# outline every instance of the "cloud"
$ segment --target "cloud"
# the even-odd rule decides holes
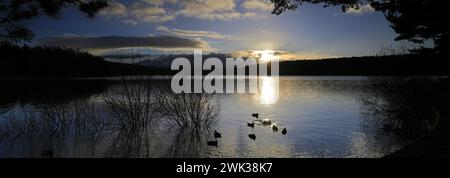
[[[168,27],[162,26],[160,26],[156,29],[158,30],[166,32],[173,35],[185,37],[202,37],[216,39],[226,39],[231,37],[217,32],[211,31],[201,31],[185,30],[179,29],[173,28],[175,29],[169,29]]]
[[[100,15],[104,16],[108,18],[115,17],[125,17],[127,14],[127,7],[121,3],[113,0],[113,1],[110,2],[110,7],[100,12]]]
[[[273,5],[269,2],[265,0],[246,0],[240,5],[243,7],[250,10],[256,10],[269,11],[273,10]]]
[[[178,4],[181,8],[177,11],[176,15],[181,15],[187,17],[189,17],[206,20],[225,20],[225,21],[243,18],[252,19],[257,19],[266,17],[264,15],[252,12],[240,12],[236,10],[236,5],[235,0],[219,0],[221,1],[213,0],[177,0]]]
[[[134,2],[130,8],[130,14],[134,17],[140,21],[147,22],[163,22],[176,19],[174,15],[168,13],[163,7],[157,6],[149,6],[142,2]]]
[[[132,3],[128,8],[123,4],[117,1],[111,1],[111,6],[107,9],[101,12],[101,15],[107,18],[107,19],[116,18],[122,19],[121,22],[132,25],[136,25],[140,22],[148,22],[157,23],[169,21],[175,19],[175,15],[166,11],[166,10],[162,5],[166,2],[170,2],[174,3],[178,0],[143,0]]]
[[[371,13],[375,12],[375,9],[369,4],[365,4],[367,5],[362,5],[358,7],[354,8],[356,7],[351,7],[346,9],[345,13],[348,14],[360,15],[366,13]]]
[[[335,56],[325,54],[321,54],[317,52],[307,53],[293,52],[278,50],[269,50],[272,55],[280,59],[281,60],[302,60],[321,59],[335,57]],[[230,54],[234,57],[253,58],[258,58],[262,55],[260,50],[242,50],[240,51],[235,51]]]
[[[68,36],[64,36],[44,38],[38,40],[37,45],[42,46],[49,46],[73,48],[77,48],[87,50],[103,50],[107,49],[130,48],[149,48],[164,51],[170,51],[191,50],[200,48],[206,51],[210,51],[213,50],[208,43],[202,40],[198,39],[192,39],[170,36],[152,36],[144,37],[122,36],[83,36],[72,35]]]
[[[178,3],[181,8],[177,13],[177,15],[182,15],[186,17],[191,17],[200,19],[213,20],[227,20],[236,19],[241,17],[241,13],[237,12],[235,9],[236,5],[234,0],[219,0],[221,1],[213,0],[179,0]]]
[[[251,12],[245,12],[247,13],[243,13],[242,16],[243,18],[250,19],[263,19],[268,17],[265,15],[260,14]]]
[[[120,21],[126,24],[132,25],[136,25],[139,23],[137,21],[129,19],[125,20]]]
[[[141,1],[152,5],[159,6],[165,5],[163,4],[165,3],[175,3],[179,0],[143,0]]]
[[[257,19],[266,18],[267,16],[258,12],[249,12],[244,10],[268,10],[272,8],[269,3],[263,0],[251,0],[245,1],[241,4],[243,12],[237,10],[236,0],[155,0],[139,0],[127,5],[127,6],[115,0],[113,0],[110,8],[100,13],[108,19],[115,18],[124,23],[131,25],[136,25],[139,23],[161,23],[174,20],[179,16],[204,20],[223,20],[225,21],[237,19]]]

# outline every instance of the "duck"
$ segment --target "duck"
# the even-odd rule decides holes
[[[41,152],[41,156],[50,158],[54,158],[53,157],[54,154],[52,149],[48,149],[50,150],[42,150]]]
[[[254,128],[255,124],[254,122],[249,122],[247,123],[248,127],[250,127]]]
[[[217,147],[218,145],[218,141],[216,140],[212,141],[207,141],[207,145],[212,146],[213,146]]]
[[[278,128],[275,123],[274,125],[273,123],[272,128],[274,132],[277,132],[278,130]]]
[[[250,139],[255,140],[256,140],[256,135],[254,134],[250,134],[248,135]]]
[[[253,112],[252,117],[259,118],[259,113],[254,113]]]
[[[284,135],[287,134],[287,129],[285,127],[282,131],[283,136]]]
[[[217,138],[221,138],[221,133],[217,132],[217,130],[215,130],[214,133],[214,137]]]
[[[271,125],[272,123],[273,122],[269,119],[264,119],[264,121],[263,119],[261,123],[264,125]]]

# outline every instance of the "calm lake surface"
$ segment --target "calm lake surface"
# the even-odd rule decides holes
[[[30,80],[4,80],[0,96],[0,157],[45,157],[50,153],[55,157],[380,157],[399,149],[412,141],[410,138],[387,131],[382,123],[376,121],[370,111],[371,107],[365,103],[362,97],[378,97],[366,90],[367,77],[324,77],[280,77],[278,91],[272,84],[273,78],[261,79],[260,92],[256,94],[217,94],[213,97],[220,104],[215,122],[204,131],[181,130],[162,120],[151,124],[151,128],[140,131],[114,128],[107,120],[113,117],[105,108],[105,97],[113,91],[121,90],[126,82],[112,79]],[[279,127],[279,132],[274,132],[270,126],[256,125],[253,129],[247,126],[247,122],[253,121],[252,113],[259,113],[259,119],[269,119]],[[140,82],[155,86],[167,84],[171,80],[157,79],[149,79]],[[220,131],[222,137],[217,139],[217,146],[209,146],[206,142],[216,140],[213,135],[214,130]],[[58,120],[69,119],[74,121],[72,125],[60,124]],[[282,127],[287,129],[286,136],[281,133]],[[249,138],[248,134],[256,134],[255,140]],[[88,112],[95,114],[83,115]],[[51,117],[55,119],[41,119]]]

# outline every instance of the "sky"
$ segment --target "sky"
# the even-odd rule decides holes
[[[399,45],[394,40],[396,35],[382,14],[374,11],[370,6],[366,5],[359,9],[349,9],[346,13],[342,12],[341,7],[333,7],[323,8],[322,5],[305,4],[294,11],[288,11],[280,15],[271,14],[272,5],[263,0],[139,0],[135,1],[127,0],[114,0],[110,8],[101,12],[95,19],[89,19],[84,16],[73,7],[64,9],[59,19],[55,20],[47,17],[41,17],[28,25],[36,34],[36,39],[33,43],[38,45],[74,47],[84,49],[96,54],[109,53],[118,49],[137,49],[138,53],[153,54],[180,53],[191,53],[195,49],[201,49],[206,52],[213,52],[243,54],[254,51],[263,50],[270,50],[282,56],[283,59],[313,59],[333,57],[375,55],[382,47]]]

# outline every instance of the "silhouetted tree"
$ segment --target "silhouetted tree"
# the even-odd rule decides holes
[[[0,3],[0,42],[5,43],[16,43],[24,41],[30,41],[34,37],[34,33],[24,25],[24,22],[28,21],[43,15],[56,19],[60,16],[61,9],[71,6],[75,6],[88,17],[92,18],[101,10],[105,8],[109,5],[109,0],[2,0]]]
[[[421,52],[425,51],[441,53],[447,53],[446,49],[448,48],[449,42],[449,25],[450,20],[446,14],[446,5],[445,1],[435,0],[270,0],[274,5],[273,14],[280,14],[287,10],[293,10],[304,3],[323,4],[324,7],[331,6],[341,6],[344,12],[351,8],[357,9],[364,5],[370,4],[374,10],[382,12],[398,36],[395,40],[407,40],[422,45]],[[433,42],[434,46],[431,48],[425,48],[427,42]]]

